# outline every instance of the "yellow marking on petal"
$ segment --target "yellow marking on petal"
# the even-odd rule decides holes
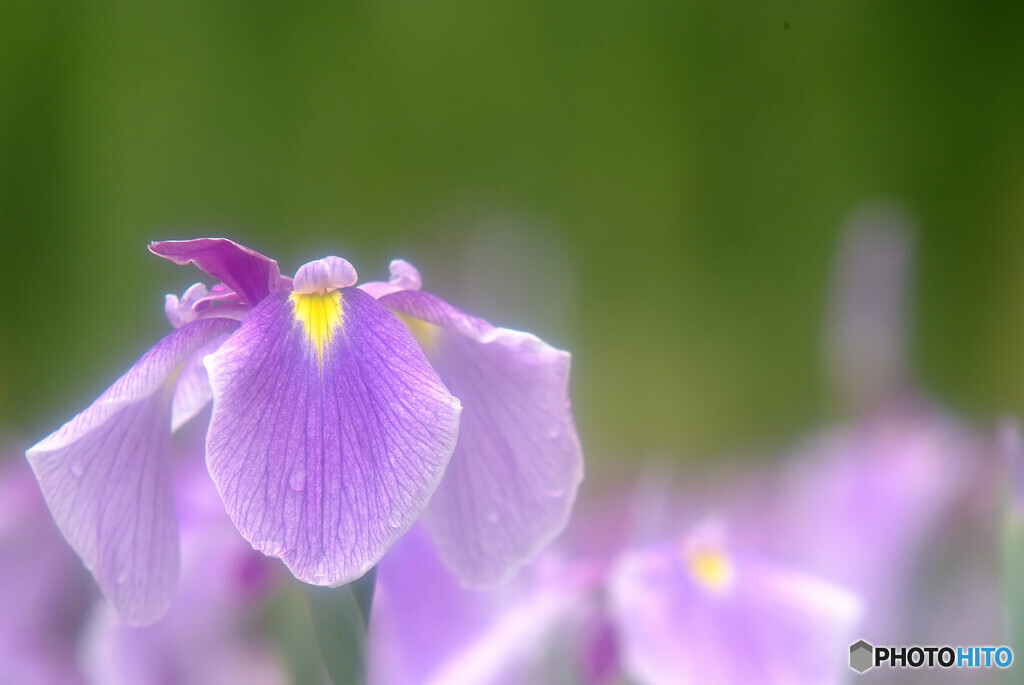
[[[694,579],[708,590],[717,593],[725,592],[732,583],[734,572],[732,560],[724,551],[717,549],[704,547],[684,551],[684,560],[689,571]]]
[[[411,332],[425,354],[429,357],[436,351],[437,345],[437,341],[440,331],[440,327],[425,320],[392,310],[397,317]]]
[[[184,362],[177,365],[169,375],[162,386],[163,400],[169,403],[172,401],[176,385],[184,366]]]
[[[343,326],[343,309],[341,301],[341,294],[339,290],[334,290],[323,294],[319,293],[304,294],[295,292],[291,293],[290,298],[294,305],[294,315],[297,322],[301,323],[309,341],[317,350],[318,363],[322,365],[324,351],[328,349],[333,338],[335,329]]]

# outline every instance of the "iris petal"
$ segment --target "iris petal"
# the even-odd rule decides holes
[[[443,381],[464,405],[459,442],[445,477],[424,517],[444,561],[467,585],[487,586],[504,581],[539,553],[566,525],[583,473],[582,454],[570,406],[569,387],[570,355],[527,333],[500,328],[465,314],[429,293],[407,290],[383,296],[380,302],[403,316]]]
[[[370,685],[410,685],[460,683],[483,684],[549,682],[537,679],[539,663],[548,653],[552,639],[577,625],[591,595],[591,587],[570,577],[571,573],[554,563],[543,570],[534,566],[535,574],[521,576],[498,592],[479,592],[463,588],[439,559],[426,530],[417,524],[399,541],[380,564],[369,627]]]
[[[234,336],[206,361],[215,401],[207,445],[208,467],[234,523],[256,549],[282,559],[298,579],[320,585],[338,585],[362,576],[421,513],[441,478],[457,439],[460,405],[436,376],[407,330],[374,299],[354,287],[338,291],[338,318],[331,318],[330,341],[319,348],[295,313],[295,300],[286,293],[272,294],[255,307]]]
[[[281,289],[282,279],[277,262],[251,249],[224,238],[203,238],[193,240],[153,242],[148,246],[151,252],[183,266],[191,261],[201,270],[220,280],[245,299],[248,304],[254,305],[268,295]]]
[[[220,336],[206,344],[189,356],[182,365],[175,384],[172,402],[172,432],[177,432],[179,428],[200,413],[212,399],[212,393],[203,360],[206,355],[212,353],[226,340],[226,336]]]
[[[230,331],[237,323],[225,320],[203,320],[178,329],[159,342],[91,406],[26,453],[58,527],[94,575],[101,589],[125,623],[144,624],[157,619],[168,608],[177,583],[178,537],[169,472],[171,376],[187,357],[207,342]]]

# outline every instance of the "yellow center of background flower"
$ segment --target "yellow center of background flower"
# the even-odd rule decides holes
[[[707,589],[720,594],[730,586],[734,572],[732,561],[726,553],[717,549],[703,548],[689,551],[685,555],[686,565],[694,578]]]

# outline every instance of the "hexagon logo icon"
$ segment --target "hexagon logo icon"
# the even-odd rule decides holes
[[[859,673],[863,673],[873,667],[873,646],[864,640],[860,640],[850,646],[849,667]]]

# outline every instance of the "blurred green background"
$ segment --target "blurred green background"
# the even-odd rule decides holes
[[[914,365],[925,387],[954,408],[976,418],[1024,408],[1024,3],[894,2],[441,1],[421,3],[382,1],[289,4],[275,2],[79,3],[3,3],[0,38],[0,250],[3,302],[0,335],[0,426],[24,439],[37,440],[84,407],[166,330],[162,294],[181,291],[201,276],[148,255],[147,240],[224,234],[278,259],[285,274],[326,253],[347,256],[367,281],[385,277],[388,259],[401,255],[422,266],[428,288],[497,323],[524,328],[574,352],[574,405],[590,458],[633,460],[652,454],[689,455],[782,441],[835,412],[820,361],[821,328],[840,224],[857,203],[880,195],[904,200],[920,221],[913,329]]]

